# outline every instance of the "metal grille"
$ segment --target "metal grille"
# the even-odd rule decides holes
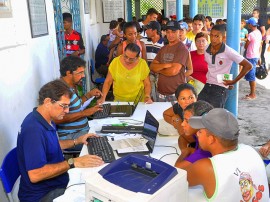
[[[159,12],[161,13],[161,9],[163,9],[163,0],[140,0],[140,16],[145,15],[146,15],[147,12],[149,8],[154,8]],[[132,0],[132,16],[135,16],[135,0]]]
[[[72,14],[73,18],[73,29],[81,33],[81,27],[80,12],[80,7],[79,0],[71,0],[69,1],[70,3],[70,13]]]
[[[251,16],[252,13],[254,8],[257,7],[257,0],[247,0],[249,1],[245,0],[242,0],[242,13],[241,11],[242,15],[246,16],[245,15]]]
[[[63,20],[62,16],[61,1],[59,0],[53,0],[54,14],[55,26],[57,38],[58,54],[59,60],[62,60],[66,55],[65,47],[64,32]]]

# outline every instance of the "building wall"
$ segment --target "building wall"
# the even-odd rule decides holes
[[[59,62],[58,58],[55,34],[55,28],[52,1],[46,0],[46,8],[49,34],[45,36],[36,38],[31,38],[31,33],[28,12],[27,1],[11,1],[13,18],[0,18],[0,25],[1,29],[0,36],[0,102],[1,109],[0,114],[0,163],[9,151],[16,146],[17,133],[20,129],[20,125],[24,118],[37,104],[38,92],[41,86],[50,81],[59,77]],[[81,17],[83,26],[82,31],[86,47],[85,59],[88,61],[93,56],[101,35],[107,33],[108,24],[100,23],[91,19],[91,14],[85,14],[81,11]],[[0,202],[8,202],[1,183],[0,184]],[[100,4],[97,10],[93,9],[98,13],[98,20],[102,19],[99,15],[102,15]],[[81,0],[81,9],[83,9],[83,0]],[[88,86],[91,87],[90,83],[88,78]],[[92,2],[96,0],[89,0]]]

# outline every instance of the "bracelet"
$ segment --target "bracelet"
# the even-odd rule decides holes
[[[73,139],[74,148],[76,145],[76,139]]]
[[[86,99],[87,101],[89,99],[85,94],[84,96]]]
[[[149,95],[145,95],[145,98],[150,98],[150,96]]]

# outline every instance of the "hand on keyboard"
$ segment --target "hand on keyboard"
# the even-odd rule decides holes
[[[76,139],[75,138],[75,142],[76,146],[78,144],[88,144],[88,143],[87,139],[93,137],[99,137],[99,136],[93,133],[88,133],[84,135],[79,137]]]
[[[100,166],[104,164],[104,162],[101,157],[94,155],[84,155],[84,156],[76,158],[74,158],[74,164],[76,168],[82,168],[91,167],[95,167]]]
[[[89,108],[85,109],[83,112],[86,117],[89,116],[90,116],[97,112],[98,111],[102,111],[103,109],[102,105],[96,105],[96,106]]]

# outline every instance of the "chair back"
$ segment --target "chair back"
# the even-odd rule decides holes
[[[16,147],[10,151],[5,157],[1,166],[0,171],[0,177],[2,181],[3,185],[4,188],[7,194],[11,193],[13,187],[20,174],[18,163]]]

